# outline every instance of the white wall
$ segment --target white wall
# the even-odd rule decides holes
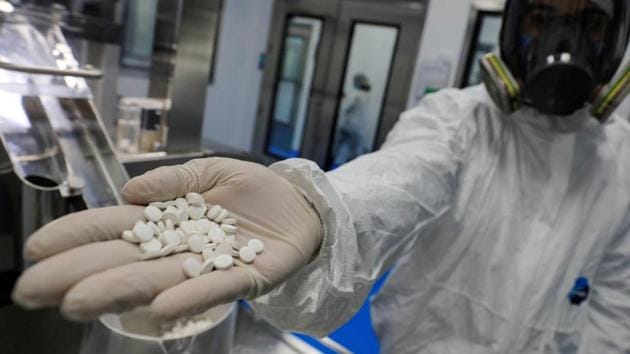
[[[205,111],[203,137],[238,149],[249,151],[252,144],[262,73],[258,68],[259,55],[265,51],[272,13],[273,0],[226,0],[224,6],[218,50],[216,58],[214,82],[208,89]]]
[[[504,4],[504,0],[430,0],[429,6],[412,85],[407,106],[412,107],[417,104],[418,91],[422,89],[422,82],[426,77],[427,73],[422,71],[420,67],[430,65],[434,67],[438,64],[443,66],[444,62],[450,64],[450,74],[446,80],[448,87],[453,85],[459,68],[463,61],[462,49],[468,26],[471,10],[474,2],[481,6],[493,8]]]
[[[450,74],[447,81],[451,86],[453,82],[460,62],[461,52],[468,24],[471,7],[474,0],[430,0],[429,4],[415,71],[407,106],[412,107],[417,104],[418,91],[422,90],[422,76],[427,74],[422,72],[421,67],[436,61],[443,62],[445,61],[450,64]]]

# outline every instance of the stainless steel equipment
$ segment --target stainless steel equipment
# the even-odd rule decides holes
[[[42,225],[65,214],[82,209],[121,204],[120,190],[128,178],[126,171],[116,158],[111,144],[92,101],[92,95],[84,79],[101,77],[101,72],[93,68],[80,68],[60,29],[65,13],[63,9],[55,6],[43,8],[25,5],[10,13],[0,13],[0,210],[2,217],[0,228],[0,329],[1,351],[7,353],[69,353],[77,351],[81,337],[81,326],[64,321],[57,311],[48,310],[27,312],[10,305],[10,292],[17,277],[25,266],[22,256],[22,246],[28,236]],[[47,334],[55,332],[54,338]]]
[[[8,220],[0,225],[0,236],[13,247],[1,247],[0,252],[13,260],[12,264],[5,264],[0,272],[19,273],[24,265],[21,259],[21,247],[27,236],[44,224],[60,216],[76,210],[119,204],[122,200],[119,192],[129,176],[117,159],[93,103],[85,78],[99,78],[103,73],[93,68],[80,68],[59,27],[65,14],[63,9],[55,6],[43,8],[32,6],[18,7],[13,13],[0,15],[0,149],[0,176],[3,182],[0,186],[0,193],[9,196],[1,202]],[[7,294],[12,286],[12,281],[2,283],[3,294]]]
[[[79,353],[82,338],[84,351],[94,339],[84,326],[63,320],[56,309],[28,311],[7,304],[14,281],[24,267],[21,255],[21,247],[26,237],[41,225],[60,216],[80,209],[117,204],[121,202],[119,191],[128,178],[127,173],[117,160],[85,79],[100,76],[97,70],[89,67],[80,68],[59,27],[65,16],[61,8],[21,7],[14,14],[0,15],[0,109],[0,214],[3,218],[0,227],[0,351],[6,354],[30,353],[63,354]],[[288,333],[282,332],[259,320],[255,320],[250,312],[241,310],[238,319],[235,353],[269,352],[286,353],[312,353],[314,349]],[[206,151],[151,160],[129,161],[128,166],[134,175],[165,164],[181,163],[190,158],[217,155],[247,158],[236,153],[216,153]],[[216,327],[216,335],[234,325],[234,313],[232,309],[221,327]],[[106,327],[101,321],[90,325]],[[116,333],[109,328],[109,334]]]
[[[169,130],[167,151],[171,154],[201,151],[201,134],[205,109],[206,95],[211,65],[214,57],[220,12],[222,1],[216,0],[186,0],[183,4],[181,25],[179,29],[179,38],[175,60],[174,75],[171,82],[170,97],[172,103],[169,126],[174,127]]]
[[[110,5],[114,9],[112,18],[97,19],[76,14],[71,15],[79,25],[73,25],[71,29],[77,28],[71,39],[71,45],[79,57],[79,62],[96,64],[103,72],[103,79],[88,82],[94,94],[94,101],[109,132],[113,134],[117,117],[116,107],[120,96],[147,97],[172,101],[172,108],[169,116],[168,151],[159,155],[183,155],[202,152],[201,131],[204,118],[206,95],[209,79],[212,75],[223,0],[157,0],[153,1],[120,1]],[[132,82],[136,84],[118,86],[118,81]],[[81,8],[75,4],[86,1],[72,0],[73,8]],[[121,35],[103,35],[114,32]],[[107,1],[92,0],[101,4]],[[143,153],[134,158],[141,159]],[[63,30],[68,33],[68,25]]]
[[[125,50],[123,50],[122,73],[126,72],[146,79],[150,98],[169,99],[172,103],[169,115],[169,124],[167,152],[170,155],[197,153],[202,150],[201,134],[204,117],[207,88],[212,69],[223,0],[160,0],[153,4],[156,14],[141,20],[155,23],[155,31],[145,38],[137,38],[132,31],[127,31],[125,42],[141,43],[146,49],[147,42],[153,43],[151,57],[144,65],[151,69],[125,66]],[[146,25],[136,23],[141,19],[135,18],[124,25],[135,27]],[[129,2],[127,6],[139,6],[142,4]],[[144,93],[135,93],[130,96],[142,96]],[[116,91],[109,94],[115,95]]]

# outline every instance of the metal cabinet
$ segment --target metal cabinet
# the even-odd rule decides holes
[[[334,168],[362,154],[371,152],[379,147],[405,107],[424,23],[426,4],[425,0],[383,2],[360,0],[333,0],[324,2],[315,0],[280,0],[275,5],[254,141],[254,151],[270,161],[293,157],[303,157],[313,160],[326,169]]]

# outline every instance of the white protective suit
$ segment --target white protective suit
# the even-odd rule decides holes
[[[588,116],[587,109],[565,118],[544,116],[528,108],[506,117],[493,104],[483,86],[463,90],[446,90],[429,96],[416,108],[404,113],[382,149],[326,174],[306,160],[289,160],[273,165],[273,170],[299,186],[315,205],[325,227],[325,239],[317,257],[284,285],[252,303],[257,311],[278,327],[323,336],[347,322],[362,305],[374,281],[394,265],[394,271],[372,305],[374,323],[384,353],[630,353],[630,125],[618,115],[603,126]],[[572,305],[567,297],[578,277],[590,279],[591,295],[580,306]]]

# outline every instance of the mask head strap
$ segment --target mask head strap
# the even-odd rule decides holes
[[[592,115],[602,123],[606,121],[614,111],[630,93],[630,62],[611,83],[603,87],[595,99],[591,113]]]

